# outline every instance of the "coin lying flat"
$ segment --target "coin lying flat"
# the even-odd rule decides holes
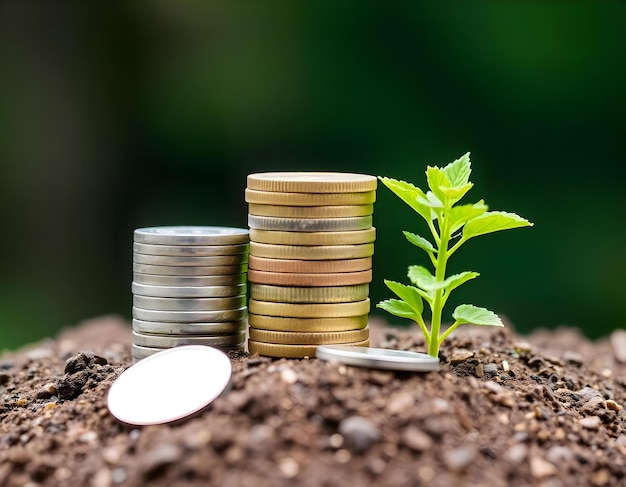
[[[368,257],[372,256],[374,252],[374,243],[355,245],[330,245],[326,246],[284,245],[279,245],[251,242],[250,247],[251,255],[268,258],[291,259],[316,260],[333,260],[352,259]]]
[[[287,245],[352,245],[370,243],[375,241],[376,235],[376,229],[373,227],[368,229],[342,232],[290,232],[250,229],[250,236],[252,241],[260,243]]]
[[[218,256],[246,254],[249,250],[249,244],[222,245],[206,246],[182,245],[170,245],[144,244],[135,242],[133,246],[134,253],[167,256]]]
[[[267,173],[250,174],[247,178],[247,187],[254,190],[277,192],[316,193],[345,193],[374,191],[377,186],[377,180],[374,176],[352,173],[326,172],[271,172]]]
[[[179,287],[188,286],[193,287],[216,286],[234,286],[240,284],[245,283],[247,279],[247,274],[243,273],[235,274],[216,275],[204,276],[176,276],[145,274],[137,272],[133,274],[133,281],[137,284],[156,286],[166,286]]]
[[[364,230],[372,227],[372,216],[366,216],[343,218],[284,218],[248,215],[248,224],[250,228],[275,231],[306,232],[356,231],[357,230]]]
[[[225,346],[227,347],[238,346],[245,341],[245,331],[241,331],[230,335],[202,336],[194,335],[195,336],[177,335],[151,335],[132,331],[134,345],[160,348],[175,347],[185,345],[201,345],[218,347]]]
[[[340,317],[357,316],[369,313],[370,309],[370,298],[359,301],[350,303],[316,304],[306,304],[280,303],[264,301],[260,301],[252,299],[249,302],[249,309],[251,313],[271,316],[276,316],[302,318],[327,318]]]
[[[273,357],[298,358],[315,357],[317,345],[293,345],[275,344],[253,341],[255,340],[248,340],[248,348],[251,355],[256,354]],[[365,347],[369,346],[369,340],[368,340],[350,344],[353,346],[360,347]]]
[[[132,307],[132,317],[137,320],[163,322],[182,323],[224,322],[238,321],[247,318],[247,307],[242,307],[237,309],[210,311],[168,311],[152,310]]]
[[[298,318],[278,317],[261,315],[250,313],[248,321],[251,327],[268,330],[296,332],[324,332],[347,331],[365,328],[368,323],[368,314],[352,317],[330,318]]]
[[[257,271],[252,269],[248,271],[248,278],[250,282],[262,284],[292,286],[333,286],[354,285],[372,282],[372,270],[356,272],[330,273],[288,273]]]
[[[330,193],[326,194],[320,193],[271,192],[261,191],[245,189],[245,199],[248,203],[272,205],[283,206],[346,206],[372,204],[376,199],[376,191],[349,193]]]
[[[133,263],[164,266],[188,266],[207,267],[240,265],[248,262],[248,253],[223,256],[166,256],[134,253],[133,258]]]
[[[194,266],[177,266],[155,265],[133,263],[133,272],[143,274],[161,275],[170,276],[212,276],[234,274],[240,274],[246,272],[247,268],[247,264],[223,266],[200,267]]]
[[[287,206],[265,205],[251,203],[247,212],[251,215],[290,218],[334,218],[367,216],[373,214],[373,204],[344,206]]]
[[[182,226],[172,226],[170,227],[157,227],[139,228],[134,231],[134,241],[138,243],[166,245],[203,245],[201,246],[244,244],[249,241],[249,234],[247,229],[227,227]]]
[[[360,342],[369,339],[369,328],[357,330],[334,332],[290,332],[272,331],[250,328],[249,333],[250,339],[259,342],[280,344],[303,345],[311,345],[334,344]]]
[[[339,345],[325,345],[317,348],[317,357],[323,360],[339,362],[344,364],[372,368],[411,371],[434,371],[439,369],[439,359],[426,354],[413,352],[375,348],[353,349],[355,348]]]
[[[369,284],[362,284],[350,286],[308,287],[293,287],[266,285],[252,283],[250,297],[256,300],[289,303],[330,303],[353,302],[363,300],[367,298],[369,294]]]
[[[278,259],[250,256],[249,269],[272,272],[299,273],[331,273],[352,272],[368,270],[372,268],[372,257],[368,257],[357,259],[329,260],[318,260]]]
[[[213,335],[234,334],[246,330],[246,320],[242,320],[230,322],[212,323],[178,323],[156,322],[139,320],[133,319],[132,324],[133,330],[140,333],[170,335]]]
[[[131,347],[131,355],[135,362],[141,360],[158,353],[176,348],[176,349],[185,347],[187,346],[162,348],[138,346],[133,344]],[[210,347],[225,353],[232,351],[239,352],[243,352],[245,347],[245,342],[242,344],[237,346],[231,347]],[[187,345],[190,346],[201,346],[199,345]]]
[[[240,308],[246,305],[246,295],[228,297],[200,298],[169,298],[134,295],[133,306],[144,309],[168,311],[202,311],[225,310]]]
[[[226,297],[242,295],[246,294],[247,290],[246,284],[239,284],[227,286],[159,286],[140,284],[133,281],[131,289],[134,295],[170,298],[195,298]]]

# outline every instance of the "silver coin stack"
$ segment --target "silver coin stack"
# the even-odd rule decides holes
[[[133,335],[132,356],[137,361],[162,350],[182,345],[207,345],[224,351],[244,349],[247,312],[246,299],[246,277],[249,249],[249,233],[247,229],[224,227],[211,227],[178,226],[141,228],[134,231],[133,260],[133,323]]]

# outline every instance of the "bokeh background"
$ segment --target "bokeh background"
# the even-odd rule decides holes
[[[247,226],[244,193],[247,173],[277,170],[352,171],[405,179],[424,187],[426,164],[444,165],[467,151],[472,151],[474,187],[467,200],[485,199],[491,208],[514,211],[535,222],[536,226],[473,240],[453,258],[451,271],[478,270],[482,277],[459,289],[450,301],[448,311],[461,301],[486,306],[508,317],[519,331],[562,325],[578,327],[594,338],[626,324],[626,249],[624,236],[626,125],[626,44],[624,37],[625,1],[608,1],[544,2],[395,2],[391,1],[241,2],[226,1],[82,3],[3,1],[0,9],[0,350],[52,335],[60,328],[105,312],[130,316],[132,229],[143,226],[181,224]],[[371,293],[373,303],[389,296],[382,278],[404,280],[407,265],[426,262],[424,254],[403,239],[401,229],[424,233],[424,224],[381,184],[374,213],[378,236]]]

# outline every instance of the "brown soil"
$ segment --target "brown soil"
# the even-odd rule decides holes
[[[102,487],[120,485],[206,486],[217,485],[262,487],[287,485],[318,486],[352,485],[401,486],[607,486],[626,485],[626,373],[622,334],[593,344],[571,330],[541,331],[523,339],[508,329],[466,328],[443,345],[441,371],[434,373],[397,373],[350,367],[313,360],[277,360],[255,357],[234,357],[233,388],[199,416],[182,423],[133,429],[119,424],[106,409],[106,393],[113,380],[130,364],[130,333],[127,323],[106,317],[67,331],[58,338],[0,358],[0,486],[50,485]],[[416,331],[385,328],[372,324],[373,344],[390,348],[424,350],[423,340]]]

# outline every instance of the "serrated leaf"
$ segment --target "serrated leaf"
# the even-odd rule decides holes
[[[481,200],[476,203],[456,206],[451,209],[448,218],[452,234],[459,229],[468,221],[483,214],[488,210],[488,206],[484,204],[484,200]]]
[[[473,237],[498,231],[528,226],[532,226],[533,224],[517,214],[499,211],[492,211],[483,214],[468,221],[465,225],[463,231],[463,238],[468,239]]]
[[[445,207],[443,203],[432,191],[428,191],[425,195],[418,198],[418,202],[424,206],[429,208],[438,209]]]
[[[396,316],[413,320],[413,321],[417,321],[417,317],[415,312],[413,310],[408,304],[403,301],[396,299],[390,299],[379,302],[376,307],[382,309]]]
[[[497,326],[502,327],[503,325],[499,316],[495,313],[485,308],[477,307],[472,305],[464,304],[458,306],[453,313],[453,318],[461,324],[466,324],[464,323],[487,326]]]
[[[455,289],[464,283],[477,277],[481,274],[471,271],[465,271],[451,276],[450,276],[443,281],[444,287],[448,293]]]
[[[412,184],[401,180],[378,176],[382,183],[387,187],[403,201],[411,207],[415,211],[428,221],[432,220],[431,211],[429,207],[423,204],[420,200],[427,198],[423,191]]]
[[[442,169],[442,170],[450,183],[450,186],[455,188],[463,186],[469,182],[469,178],[471,171],[470,153],[468,152]]]
[[[408,241],[414,245],[428,252],[437,252],[437,251],[430,241],[425,238],[413,233],[406,231],[402,231]]]
[[[450,187],[450,182],[445,174],[441,168],[437,167],[428,166],[426,172],[428,185],[431,191],[436,195],[439,200],[443,201],[447,198],[441,189]]]
[[[412,286],[408,286],[394,281],[384,280],[385,283],[389,289],[411,307],[415,313],[421,315],[423,311],[423,301],[416,288]]]
[[[456,203],[458,201],[473,187],[473,183],[468,183],[458,187],[445,188],[441,188],[441,190],[444,194],[447,197],[451,200],[452,204]]]
[[[422,266],[413,265],[409,266],[407,275],[413,284],[424,290],[429,291],[433,291],[441,288],[442,286],[437,281],[435,277],[431,274],[429,270]]]

